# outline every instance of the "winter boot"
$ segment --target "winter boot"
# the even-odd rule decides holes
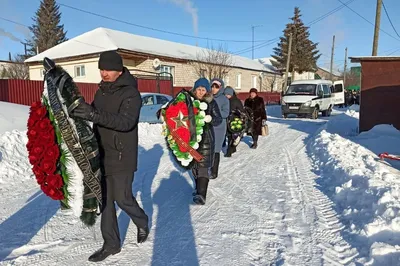
[[[200,177],[196,179],[196,187],[197,193],[198,194],[194,195],[193,200],[196,204],[203,205],[206,203],[206,198],[209,180],[208,178],[204,177]]]
[[[142,243],[146,241],[148,237],[149,233],[149,228],[147,226],[144,228],[138,228],[137,233],[137,243]]]
[[[103,247],[99,250],[98,250],[90,256],[88,260],[92,262],[97,262],[105,260],[108,256],[117,254],[118,253],[122,250],[121,249],[120,247],[110,248],[105,248]]]
[[[214,158],[214,163],[211,169],[211,174],[210,179],[216,179],[218,177],[218,173],[220,160],[220,153],[215,153]]]
[[[230,145],[227,150],[227,154],[226,152],[225,157],[231,157],[235,150],[235,147],[233,147]]]
[[[258,145],[257,142],[254,142],[251,147],[252,149],[256,149]]]

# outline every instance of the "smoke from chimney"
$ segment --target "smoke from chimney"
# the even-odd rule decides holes
[[[198,34],[198,15],[197,8],[195,8],[193,2],[190,0],[168,0],[171,2],[175,4],[180,7],[182,7],[185,11],[186,12],[190,14],[192,18],[194,35],[197,36]]]
[[[8,32],[1,28],[0,29],[0,36],[4,36],[7,37],[12,40],[17,42],[21,42],[21,40],[17,37],[12,34],[13,33]]]

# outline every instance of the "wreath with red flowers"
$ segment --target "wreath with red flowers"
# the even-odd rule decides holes
[[[161,113],[163,117],[163,134],[167,139],[170,148],[179,162],[186,168],[194,159],[197,161],[201,161],[202,157],[196,150],[198,149],[200,141],[202,140],[203,128],[205,124],[205,111],[207,108],[207,104],[198,100],[196,100],[185,91],[181,91],[167,106],[162,109]]]
[[[67,192],[65,185],[67,177],[65,173],[62,172],[62,162],[65,158],[65,154],[60,151],[57,133],[55,131],[54,119],[51,114],[47,109],[45,105],[38,101],[38,102],[31,103],[27,127],[28,129],[27,133],[28,141],[26,146],[28,151],[29,161],[32,166],[32,170],[42,191],[53,200],[61,200],[66,206]]]

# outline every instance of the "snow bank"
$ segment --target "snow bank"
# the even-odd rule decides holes
[[[0,135],[8,131],[17,130],[21,131],[26,130],[27,126],[27,122],[29,113],[29,106],[22,105],[9,103],[0,101]]]
[[[28,153],[26,147],[27,140],[26,131],[12,130],[14,131],[3,133],[0,137],[0,191],[6,188],[9,183],[14,185],[17,183],[23,182],[29,179],[33,179],[33,174],[31,170],[31,166],[28,160]]]
[[[358,113],[353,109],[330,120],[309,146],[309,150],[314,162],[315,170],[320,177],[317,181],[320,189],[336,203],[336,209],[346,227],[344,234],[350,243],[357,247],[365,265],[396,265],[390,263],[400,259],[400,219],[399,215],[400,205],[400,172],[391,166],[378,161],[377,154],[386,151],[400,155],[400,132],[391,126],[385,125],[378,125],[368,132],[357,135],[358,129]]]

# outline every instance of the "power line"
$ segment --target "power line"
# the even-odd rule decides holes
[[[313,20],[305,25],[309,27],[321,21],[345,7],[344,3],[342,3],[342,5],[338,7],[337,7],[332,10]],[[255,46],[254,49],[260,49],[264,47],[268,46],[274,43],[280,39],[280,37],[278,37],[264,42]],[[239,55],[251,51],[252,47],[250,47],[235,52],[232,54]],[[350,4],[356,0],[350,0],[345,3],[346,4]]]
[[[391,19],[388,13],[385,5],[383,1],[382,0],[382,4],[384,8],[384,10],[389,21],[393,29],[398,37],[400,38],[400,36],[393,24]]]
[[[29,26],[26,25],[9,19],[2,17],[0,17],[0,19],[14,24],[22,26],[28,29],[29,29]],[[83,42],[81,41],[79,41],[75,39],[69,39],[70,41],[74,41],[78,43],[84,44],[90,46],[103,49],[106,49],[106,47],[104,47],[97,45],[92,44]]]
[[[164,33],[180,36],[196,39],[209,40],[224,42],[250,43],[254,41],[251,40],[249,41],[241,40],[230,40],[211,38],[205,37],[201,37],[185,34],[169,31],[155,28],[141,25],[118,19],[107,16],[93,12],[86,10],[85,10],[68,5],[60,3],[57,3],[61,6],[78,11],[95,16],[121,23],[129,25],[146,29]],[[253,42],[265,42],[265,40],[257,40]]]
[[[350,7],[345,3],[344,3],[340,0],[336,0],[338,1],[344,5],[350,10],[361,18],[365,21],[373,26],[375,26],[375,24],[370,21],[356,11]],[[379,30],[389,36],[398,41],[400,41],[400,39],[399,39],[395,37],[389,33],[385,31],[381,28],[379,28]]]

